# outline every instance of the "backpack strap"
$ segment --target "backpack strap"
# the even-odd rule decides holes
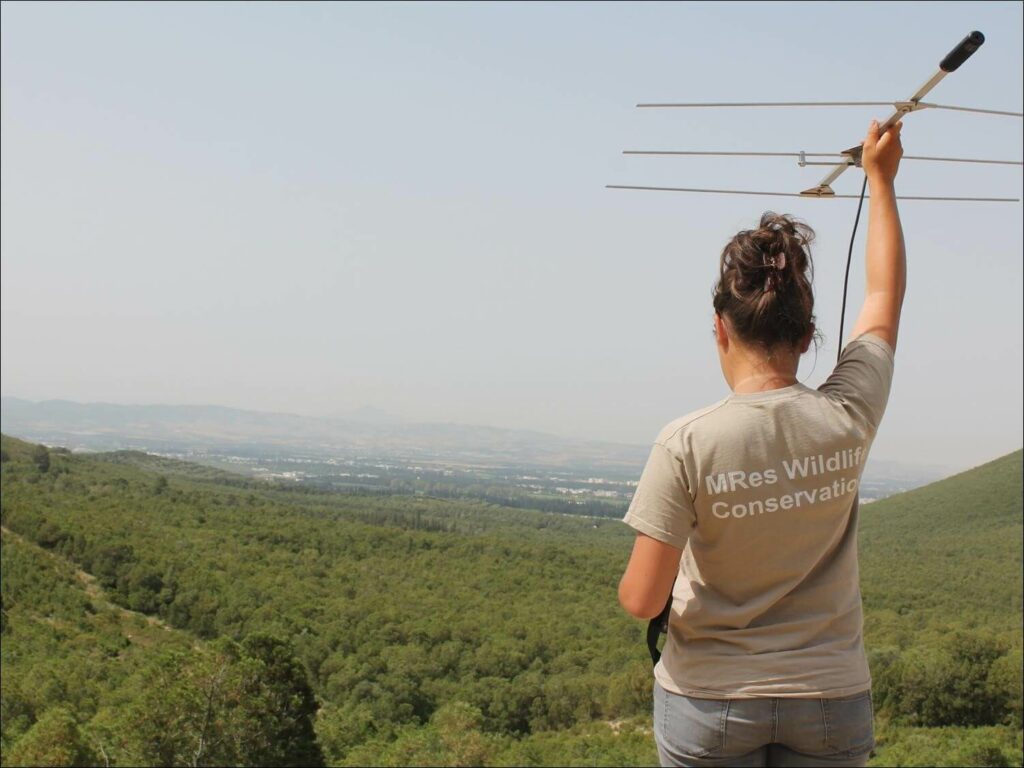
[[[664,608],[660,614],[649,621],[646,634],[647,644],[652,660],[652,664],[656,666],[660,659],[661,653],[657,646],[658,641],[660,634],[667,634],[669,621],[673,599],[671,590],[668,599]]]

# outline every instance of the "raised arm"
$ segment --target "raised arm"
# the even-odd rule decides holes
[[[898,122],[884,134],[879,135],[879,124],[873,120],[863,145],[862,164],[868,180],[869,192],[869,209],[866,260],[866,283],[864,303],[851,334],[852,340],[867,332],[877,335],[895,349],[899,322],[906,288],[906,259],[904,239],[896,201],[894,182],[903,152],[900,137],[902,123]]]

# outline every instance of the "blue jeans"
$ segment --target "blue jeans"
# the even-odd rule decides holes
[[[873,709],[870,691],[840,698],[766,698],[725,700],[693,698],[668,692],[654,682],[654,731],[661,766],[865,766],[873,746]]]

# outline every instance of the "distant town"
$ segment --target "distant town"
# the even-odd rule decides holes
[[[268,482],[303,485],[341,492],[418,495],[445,498],[475,499],[494,504],[576,515],[620,518],[627,508],[649,450],[647,446],[575,440],[537,432],[452,424],[374,422],[349,419],[319,419],[209,406],[131,406],[53,401],[35,402],[5,397],[0,400],[4,432],[21,438],[77,451],[137,450],[214,467]],[[927,484],[952,473],[946,469],[869,459],[860,486],[861,500],[866,503]]]
[[[477,498],[498,503],[532,507],[553,511],[592,514],[603,517],[623,514],[637,483],[635,478],[620,475],[600,476],[586,470],[578,471],[563,468],[557,471],[543,468],[495,464],[448,463],[443,461],[404,460],[396,457],[353,456],[341,458],[325,458],[317,456],[246,455],[224,454],[210,451],[160,452],[164,456],[212,466],[270,482],[303,484],[338,491],[400,493],[448,498]]]
[[[271,482],[303,484],[339,491],[372,491],[446,497],[475,497],[500,503],[517,502],[514,506],[529,506],[556,511],[593,514],[601,517],[624,514],[637,484],[636,477],[598,475],[564,469],[557,471],[513,466],[453,464],[387,457],[355,456],[343,458],[324,458],[316,456],[246,456],[203,451],[166,453],[160,455],[215,467]],[[866,504],[914,487],[908,479],[890,478],[881,473],[874,477],[866,476],[861,484],[861,501]]]

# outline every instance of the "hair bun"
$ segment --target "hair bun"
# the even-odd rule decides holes
[[[779,236],[793,238],[803,247],[809,246],[815,236],[812,229],[788,215],[767,211],[761,216],[758,233],[764,235],[769,235],[775,238]]]
[[[815,234],[809,226],[790,216],[769,211],[761,215],[758,229],[739,231],[724,248],[720,263],[720,278],[714,293],[715,312],[728,317],[735,332],[742,338],[771,347],[779,343],[796,346],[813,328],[813,270],[810,249]]]
[[[771,211],[767,211],[761,216],[759,227],[762,229],[769,229],[773,231],[786,230],[795,231],[793,220],[784,215],[777,214]]]

